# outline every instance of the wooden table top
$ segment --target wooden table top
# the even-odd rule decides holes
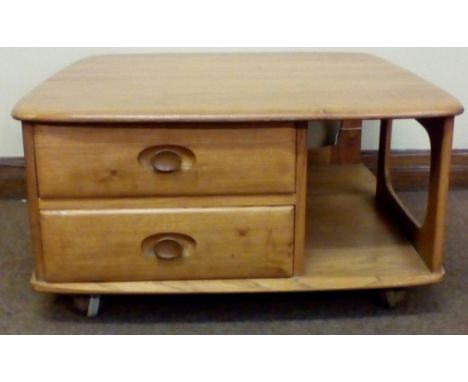
[[[143,122],[270,121],[292,121],[344,119],[419,118],[457,115],[464,111],[459,101],[427,81],[380,58],[363,54],[333,53],[270,53],[266,54],[205,54],[98,56],[79,61],[47,80],[19,102],[13,111],[13,116],[22,121],[71,123],[86,122],[90,123]]]

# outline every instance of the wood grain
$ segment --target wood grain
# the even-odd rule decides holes
[[[102,128],[82,127],[73,129],[42,126],[36,127],[35,142],[38,171],[39,191],[42,198],[83,198],[181,195],[186,196],[200,195],[275,194],[295,192],[296,134],[293,123],[272,124],[237,124],[235,128],[228,128],[224,125],[201,125],[196,129],[187,128],[186,123],[173,129],[166,124],[154,125],[150,128]],[[138,160],[149,148],[175,146],[193,153],[194,157],[184,170],[172,173],[157,173]]]
[[[459,101],[425,80],[382,59],[370,55],[349,53],[274,53],[270,54],[209,54],[101,56],[78,61],[35,89],[14,107],[13,116],[20,120],[42,122],[113,122],[212,121],[294,121],[340,119],[368,119],[430,117],[455,115],[464,111]]]
[[[412,245],[399,230],[375,205],[375,177],[362,165],[338,166],[312,167],[309,185],[310,190],[307,231],[306,235],[307,265],[308,273],[316,276],[349,277],[350,272],[353,276],[363,276],[371,274],[380,277],[399,274],[401,276],[417,274],[424,269],[427,273],[428,269]]]
[[[378,277],[370,275],[365,276],[335,277],[331,276],[321,277],[297,277],[281,279],[243,279],[169,281],[147,282],[125,282],[61,283],[49,283],[38,279],[33,275],[31,279],[31,286],[37,292],[61,294],[97,294],[101,295],[166,294],[170,295],[181,294],[211,294],[250,293],[295,292],[328,291],[370,289],[401,288],[434,284],[443,280],[444,272],[437,273],[421,272],[410,275],[398,275],[394,274]]]
[[[41,221],[45,270],[44,280],[51,282],[125,281],[177,280],[221,278],[284,277],[293,276],[294,227],[294,207],[250,207],[252,208],[170,209],[140,210],[77,210],[41,211]],[[195,246],[186,257],[172,261],[158,259],[142,249],[143,241],[156,235],[185,235],[194,240]]]
[[[443,270],[431,272],[411,245],[400,232],[375,205],[374,200],[376,180],[366,168],[360,165],[348,166],[322,166],[311,168],[308,175],[309,183],[307,218],[308,225],[305,270],[304,275],[290,278],[271,279],[195,280],[147,282],[81,283],[48,283],[33,277],[31,282],[34,289],[41,292],[84,294],[165,294],[198,293],[239,293],[286,292],[332,290],[390,288],[424,285],[440,282],[444,274]]]

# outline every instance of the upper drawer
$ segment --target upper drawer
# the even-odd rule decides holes
[[[156,128],[93,127],[60,127],[37,126],[35,130],[35,149],[40,196],[45,198],[150,196],[161,195],[188,195],[293,193],[295,189],[295,170],[296,136],[293,124],[236,124],[222,125],[206,124],[188,128],[184,125],[161,125]]]

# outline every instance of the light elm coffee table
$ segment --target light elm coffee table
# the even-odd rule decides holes
[[[402,297],[403,288],[435,283],[443,279],[443,240],[454,117],[464,110],[457,100],[423,79],[376,57],[359,54],[242,54],[98,56],[75,63],[36,88],[15,107],[12,115],[22,122],[27,172],[29,207],[35,265],[31,283],[35,291],[78,296],[74,301],[90,316],[97,315],[101,294],[166,294],[284,292],[362,289],[379,289],[388,305],[395,305]],[[433,150],[427,218],[420,225],[396,196],[390,174],[392,119],[416,119],[428,132]],[[332,166],[307,166],[307,122],[332,120],[355,126],[368,119],[381,120],[379,167],[377,179],[362,165]]]

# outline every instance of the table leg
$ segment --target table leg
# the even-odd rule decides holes
[[[417,121],[426,129],[429,136],[431,145],[431,168],[428,195],[427,215],[423,224],[419,224],[395,193],[391,178],[391,150],[392,120],[383,120],[381,126],[379,158],[376,199],[395,219],[397,223],[414,246],[431,271],[436,272],[442,272],[443,246],[445,227],[446,204],[449,187],[450,164],[454,122],[453,117],[442,118],[422,119]]]

